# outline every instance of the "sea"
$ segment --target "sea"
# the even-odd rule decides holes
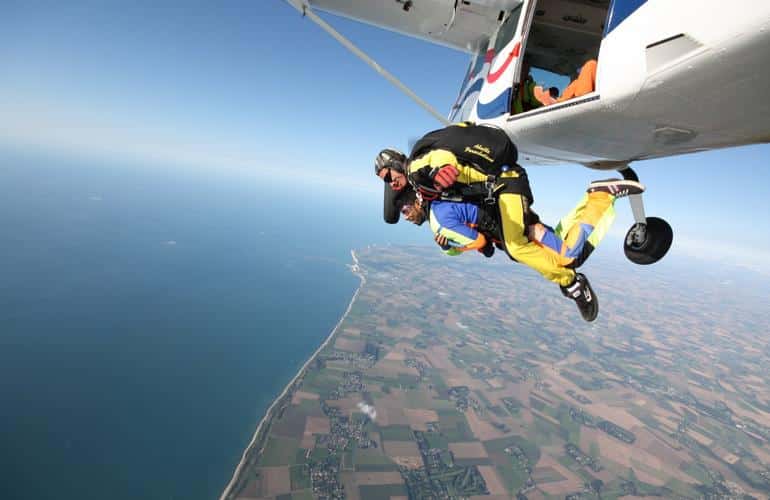
[[[266,408],[338,322],[360,281],[349,270],[351,248],[406,239],[425,241],[430,237],[413,230],[400,235],[381,221],[380,193],[351,196],[343,182],[318,187],[278,175],[259,174],[261,169],[189,168],[26,151],[0,151],[0,499],[212,499],[221,494]]]

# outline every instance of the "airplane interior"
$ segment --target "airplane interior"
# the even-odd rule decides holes
[[[533,68],[573,80],[577,78],[578,72],[588,60],[598,60],[600,46],[609,8],[609,0],[538,0],[525,49],[525,57]],[[564,84],[557,86],[560,96],[565,91],[567,80],[561,78]]]

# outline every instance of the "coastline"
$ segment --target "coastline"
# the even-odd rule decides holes
[[[360,271],[357,257],[354,250],[350,250],[352,258],[351,272],[360,278],[360,282],[345,311],[330,333],[322,343],[309,357],[296,374],[288,383],[283,390],[273,401],[260,421],[231,478],[218,500],[228,500],[245,466],[252,455],[255,446],[266,423],[271,421],[278,404],[294,391],[296,383],[302,379],[309,365],[334,337],[339,328],[347,317],[361,290],[366,282],[364,275]],[[261,454],[264,449],[264,442],[259,452]]]

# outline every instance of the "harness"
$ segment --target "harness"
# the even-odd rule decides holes
[[[438,199],[449,201],[464,201],[482,205],[496,205],[500,194],[517,194],[525,197],[529,200],[529,204],[533,204],[534,200],[526,172],[522,167],[516,165],[512,167],[504,166],[501,174],[510,171],[514,171],[519,175],[515,177],[504,177],[492,175],[488,175],[485,182],[455,187],[445,192],[438,193]]]

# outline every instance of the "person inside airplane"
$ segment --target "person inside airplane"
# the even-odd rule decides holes
[[[597,65],[596,59],[590,59],[580,68],[578,76],[567,86],[562,94],[556,101],[561,102],[593,92],[595,88]]]
[[[536,97],[536,84],[530,74],[530,64],[527,58],[522,61],[521,82],[518,86],[517,91],[512,103],[512,114],[517,114],[541,107],[545,104]]]
[[[578,247],[578,242],[585,240],[592,244],[597,242],[604,233],[596,230],[604,215],[610,213],[611,201],[600,193],[587,197],[581,213],[589,214],[585,220],[565,218],[562,225],[565,231],[557,233],[566,246],[557,245],[544,228],[532,235],[542,237],[543,242],[528,237],[526,228],[539,221],[530,208],[534,200],[525,170],[516,163],[517,158],[516,147],[502,130],[494,127],[463,123],[430,132],[416,143],[409,157],[385,149],[375,159],[375,172],[381,179],[386,180],[385,168],[402,169],[407,175],[410,185],[419,193],[422,200],[431,201],[445,198],[466,201],[474,197],[478,203],[491,203],[495,205],[500,223],[500,238],[502,247],[511,258],[536,270],[549,280],[560,285],[565,293],[576,302],[584,318],[591,322],[596,316],[597,310],[587,278],[577,278],[577,273],[568,264],[578,261],[584,246]],[[386,184],[384,215],[387,223],[396,223],[399,217],[398,204],[403,206],[406,186],[396,189],[391,183]],[[615,197],[643,192],[641,184],[628,181],[613,180],[603,187]],[[574,227],[582,230],[572,233],[566,232]],[[547,246],[546,241],[553,242],[552,248]],[[603,205],[597,205],[604,196]]]
[[[547,89],[543,89],[543,87],[537,84],[534,88],[534,94],[535,98],[545,106],[556,103],[558,96],[558,89],[555,87],[551,87]]]

